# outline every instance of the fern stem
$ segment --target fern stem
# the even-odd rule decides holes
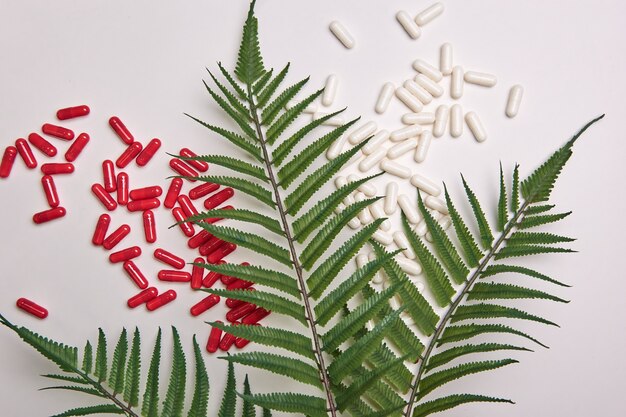
[[[77,369],[74,369],[74,372],[83,378],[84,380],[109,399],[123,411],[129,417],[142,417],[133,411],[132,410],[130,405],[125,405],[122,401],[115,397],[115,393],[111,393],[100,383],[93,379],[89,377],[89,375]]]
[[[310,303],[308,291],[302,271],[302,266],[299,261],[296,251],[293,237],[291,232],[282,200],[278,188],[278,183],[275,178],[267,145],[258,115],[256,104],[252,95],[251,87],[248,83],[247,88],[248,100],[253,119],[263,154],[264,161],[269,179],[275,196],[277,208],[280,216],[283,228],[297,276],[301,294],[303,296],[306,318],[309,324],[314,346],[314,352],[317,359],[317,363],[325,393],[327,398],[330,415],[333,417],[337,417],[337,410],[331,389],[329,377],[326,371],[326,367],[320,343],[320,338],[316,327],[313,310]]]

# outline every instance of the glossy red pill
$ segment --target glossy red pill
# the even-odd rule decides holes
[[[251,325],[256,324],[262,319],[266,317],[271,314],[271,311],[267,310],[263,308],[259,307],[247,316],[242,319],[242,323]]]
[[[218,249],[222,244],[226,243],[226,242],[214,236],[212,236],[208,241],[202,244],[199,248],[199,252],[202,256],[206,256],[212,253]]]
[[[178,197],[183,185],[183,180],[179,178],[173,178],[168,189],[164,202],[164,206],[170,209],[174,207],[177,201]]]
[[[59,126],[47,123],[42,126],[42,132],[48,135],[56,137],[65,140],[69,141],[74,139],[74,133],[72,130]]]
[[[240,349],[244,348],[246,345],[250,343],[250,341],[246,339],[239,337],[237,339],[236,337],[235,343],[234,343],[237,348]]]
[[[181,258],[163,249],[159,248],[154,251],[154,257],[158,260],[171,266],[177,269],[182,269],[185,265],[185,261]]]
[[[55,207],[57,208],[52,208],[48,210],[37,213],[33,215],[33,222],[37,224],[45,223],[46,222],[66,216],[66,210],[62,207]]]
[[[111,221],[111,217],[107,214],[102,214],[99,218],[95,228],[94,234],[92,238],[92,243],[99,246],[103,244],[107,231]]]
[[[129,200],[129,178],[128,174],[124,172],[120,172],[117,176],[116,183],[117,181],[117,203],[120,205],[126,205]]]
[[[154,287],[149,287],[127,300],[127,304],[129,308],[134,308],[153,299],[157,297],[159,291]]]
[[[176,299],[177,293],[173,290],[169,290],[147,302],[146,306],[149,311],[155,310],[171,302]]]
[[[156,198],[152,198],[148,199],[130,201],[127,205],[127,209],[132,212],[138,211],[142,211],[154,209],[160,206],[160,201]]]
[[[211,294],[203,299],[199,302],[190,308],[190,312],[192,316],[197,316],[201,314],[219,303],[220,297],[214,294]]]
[[[187,195],[179,195],[178,199],[178,203],[187,218],[194,216],[198,214],[197,210]]]
[[[178,159],[171,159],[169,163],[170,167],[182,176],[187,177],[196,177],[199,175],[198,172],[184,162]],[[189,182],[194,182],[197,180],[190,178],[186,178]]]
[[[111,263],[115,263],[127,261],[135,258],[140,256],[142,252],[140,247],[134,246],[129,248],[118,251],[110,254],[109,256],[109,260]]]
[[[224,219],[223,217],[213,217],[211,218],[207,218],[203,220],[205,223],[209,223],[211,224],[215,223]],[[229,205],[219,208],[219,210],[230,210],[234,209],[234,207],[230,205]]]
[[[236,338],[233,334],[225,333],[220,342],[219,345],[220,350],[227,352],[231,347],[234,343]]]
[[[180,207],[176,207],[171,211],[174,217],[180,228],[187,237],[190,237],[194,235],[194,228],[192,224],[184,221],[187,218]]]
[[[131,200],[143,200],[157,197],[161,196],[162,192],[162,188],[159,186],[151,186],[147,187],[131,190],[129,196]]]
[[[104,206],[107,210],[111,211],[117,209],[117,203],[101,184],[93,184],[91,188],[92,192]]]
[[[123,268],[136,285],[141,289],[146,289],[148,286],[148,282],[144,275],[134,262],[130,260],[126,260],[123,265]]]
[[[35,168],[37,166],[37,162],[33,153],[27,141],[22,138],[18,138],[15,143],[15,146],[20,156],[28,168],[31,169]]]
[[[228,283],[227,290],[245,289],[253,285],[255,283],[241,279],[237,279],[229,284]]]
[[[145,166],[152,158],[156,153],[161,146],[161,142],[158,138],[153,138],[137,157],[136,161],[137,165],[141,166]]]
[[[52,176],[46,175],[42,177],[41,181],[47,201],[51,208],[58,207],[60,203],[55,183]]]
[[[140,142],[134,142],[129,145],[125,151],[120,155],[116,161],[116,166],[119,168],[124,168],[142,151],[143,147]]]
[[[191,289],[199,289],[202,287],[203,275],[204,268],[201,266],[193,265],[192,269],[191,278]],[[194,259],[194,264],[204,264],[205,262],[202,257],[198,257]]]
[[[109,236],[105,238],[102,245],[105,249],[109,250],[114,247],[130,233],[131,229],[129,225],[123,223],[119,228],[112,232]]]
[[[89,142],[90,138],[87,133],[81,133],[68,149],[65,154],[66,161],[71,162],[75,161],[80,154]]]
[[[70,174],[74,172],[74,165],[71,163],[46,163],[41,166],[41,170],[43,174],[49,175],[62,174]]]
[[[154,212],[150,210],[147,210],[143,212],[142,218],[143,216],[144,235],[147,243],[154,243],[157,237],[156,234],[156,228],[155,217]]]
[[[230,276],[222,275],[221,280],[223,284],[227,286],[231,284],[233,282],[238,279],[238,278]],[[249,264],[248,262],[244,262],[240,264],[243,266],[249,266]],[[217,264],[220,264],[225,261],[221,261]]]
[[[184,271],[164,270],[160,270],[157,275],[159,280],[163,281],[174,282],[187,282],[191,281],[191,273]]]
[[[219,247],[219,248],[207,256],[208,262],[213,264],[217,262],[235,250],[238,246],[232,243],[228,242]]]
[[[111,160],[106,160],[102,162],[103,181],[104,189],[110,193],[116,190],[117,184],[117,179],[115,173],[115,166]]]
[[[257,308],[256,305],[246,302],[241,305],[229,311],[226,315],[226,319],[231,322],[235,322],[239,319],[246,316],[251,313]]]
[[[37,133],[31,133],[28,137],[28,141],[35,147],[47,156],[52,157],[56,155],[57,151],[56,147],[49,142]]]
[[[16,306],[26,312],[38,318],[43,319],[48,316],[48,310],[36,303],[26,298],[19,298],[16,302]]]
[[[206,349],[209,353],[214,353],[217,351],[220,341],[222,333],[222,330],[216,327],[212,327],[209,337],[207,342]],[[220,321],[216,322],[221,324],[224,322]]]
[[[220,185],[213,183],[207,182],[193,188],[189,192],[189,197],[193,200],[198,199],[207,195],[218,189]]]
[[[80,105],[78,106],[71,107],[60,109],[56,113],[58,120],[64,120],[88,115],[90,112],[90,108],[86,105]]]
[[[127,144],[131,144],[134,142],[134,138],[127,128],[119,118],[114,116],[109,119],[109,124],[113,129],[118,136],[123,142]]]
[[[240,300],[232,298],[228,298],[225,303],[226,307],[233,309],[245,303],[245,301]],[[251,287],[247,288],[246,289],[246,290],[253,291],[255,291],[255,288]]]
[[[185,162],[197,170],[201,172],[205,172],[209,169],[209,165],[205,162],[200,160],[185,160]],[[187,148],[182,148],[180,151],[180,155],[187,158],[194,158],[198,156],[194,152]]]
[[[199,247],[209,241],[213,236],[212,234],[211,234],[207,231],[203,229],[188,240],[188,247],[192,249],[198,248]]]
[[[205,200],[204,204],[205,208],[209,210],[215,208],[221,204],[225,201],[229,199],[234,196],[234,191],[232,187],[228,187],[214,194]]]
[[[221,277],[220,273],[214,271],[210,271],[205,277],[203,280],[203,286],[207,288],[211,288]],[[221,261],[217,263],[219,264],[218,265],[226,264],[226,262],[225,261]]]

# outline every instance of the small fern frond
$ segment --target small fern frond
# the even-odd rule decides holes
[[[218,414],[219,417],[235,417],[236,399],[236,381],[234,373],[234,368],[232,363],[228,363],[228,369],[225,389],[224,393]]]
[[[91,344],[90,341],[87,341],[85,347],[83,351],[83,358],[82,369],[85,373],[90,374],[92,370],[93,362],[93,349]]]
[[[576,251],[566,248],[542,246],[538,245],[524,245],[512,245],[506,246],[496,253],[494,259],[498,260],[513,257],[518,257],[538,254],[557,253],[571,253]]]
[[[242,174],[251,176],[267,183],[269,180],[265,174],[264,170],[259,166],[231,157],[222,155],[204,155],[193,157],[187,157],[179,155],[170,155],[183,160],[192,160],[203,161],[212,164],[218,165]]]
[[[520,207],[520,195],[519,172],[519,164],[516,164],[514,168],[513,175],[512,183],[511,202],[511,211],[514,213],[518,212]]]
[[[229,90],[213,75],[211,71],[207,67],[207,71],[215,84],[226,98],[228,102],[233,109],[238,112],[241,117],[248,120],[251,120],[250,112],[240,100]]]
[[[275,204],[271,192],[264,187],[249,180],[241,178],[228,176],[204,175],[205,176],[189,177],[189,178],[205,182],[218,184],[225,187],[231,187],[253,197],[272,208],[274,208]],[[188,178],[188,177],[181,177],[184,178]]]
[[[503,169],[502,170],[502,165],[500,162],[500,191],[498,203],[497,216],[497,230],[501,232],[503,231],[508,221],[508,207],[506,185],[505,185]]]
[[[207,83],[203,81],[206,89],[209,93],[213,99],[218,105],[239,127],[247,136],[249,140],[254,142],[259,141],[254,130],[250,125],[248,120],[240,115],[241,114],[228,103],[219,95],[212,89],[211,89]]]
[[[523,332],[517,330],[505,325],[497,324],[479,324],[473,323],[466,325],[449,326],[445,329],[438,342],[439,346],[450,343],[461,341],[487,333],[505,333],[517,335],[527,339],[545,348],[549,347]]]
[[[97,414],[125,414],[125,412],[113,405],[104,404],[102,405],[91,406],[85,407],[75,408],[62,413],[56,414],[51,417],[62,417],[79,416],[83,416]]]
[[[541,204],[537,205],[531,205],[526,209],[525,214],[528,216],[543,213],[549,211],[555,207],[555,205],[549,204]]]
[[[258,21],[254,14],[254,8],[256,0],[251,1],[249,10],[246,21],[243,28],[243,35],[239,50],[235,73],[240,80],[248,85],[252,85],[255,81],[265,73],[265,70],[260,50],[258,36]]]
[[[261,91],[267,84],[271,78],[273,74],[274,69],[272,67],[271,69],[265,72],[264,75],[259,78],[254,84],[252,88],[252,92],[253,94],[259,96],[257,95],[261,93]]]
[[[185,357],[178,333],[176,329],[172,327],[174,343],[174,347],[172,365],[168,387],[165,399],[163,406],[162,415],[177,417],[182,416],[185,394],[186,372],[186,364]]]
[[[320,381],[318,369],[308,363],[301,360],[265,352],[250,352],[248,353],[239,353],[227,356],[221,358],[231,362],[266,370],[276,374],[285,376],[295,380],[322,389]]]
[[[288,72],[291,63],[287,63],[287,65],[278,73],[276,77],[271,80],[263,90],[258,95],[257,105],[260,107],[264,107],[276,91],[278,87],[282,82]]]
[[[262,407],[290,413],[300,413],[312,417],[327,417],[326,406],[326,401],[322,398],[314,396],[295,393],[287,392],[285,393],[275,393],[265,394],[243,395],[239,394],[242,398],[258,406]]]
[[[222,297],[245,301],[276,313],[287,315],[299,321],[303,324],[307,324],[304,313],[304,307],[300,304],[278,295],[258,290],[254,291],[240,290],[207,289],[203,289],[203,291],[221,296]]]
[[[493,265],[489,265],[486,269],[484,269],[481,274],[481,278],[485,278],[496,275],[506,273],[513,273],[520,274],[535,278],[542,280],[561,286],[566,287],[570,287],[570,286],[560,282],[543,274],[529,268],[514,265],[498,264]]]
[[[475,194],[466,182],[465,178],[461,174],[462,181],[469,201],[476,219],[478,226],[482,244],[484,249],[489,249],[493,242],[494,238],[489,225],[487,221],[483,210]]]
[[[507,241],[507,246],[518,245],[534,244],[536,245],[569,242],[575,241],[577,239],[544,232],[526,232],[516,231],[511,235]]]
[[[266,106],[264,108],[261,114],[261,125],[270,125],[279,113],[286,105],[289,101],[293,99],[309,80],[309,77],[308,77],[288,87],[282,92],[271,102]]]
[[[531,289],[511,284],[478,282],[474,286],[473,290],[468,294],[467,300],[483,300],[506,299],[542,299],[565,303],[569,302],[567,301],[555,296],[539,290]]]
[[[142,414],[146,417],[158,417],[159,413],[158,409],[159,399],[159,372],[161,353],[161,329],[159,328],[152,354],[142,404]]]
[[[54,390],[65,390],[70,391],[81,392],[86,394],[95,396],[106,399],[107,397],[99,391],[93,388],[82,386],[49,386],[51,387],[40,388],[39,391]]]
[[[193,345],[195,361],[195,387],[192,401],[187,417],[206,417],[207,413],[209,394],[209,381],[206,368],[202,354],[202,353],[194,335],[193,340]]]
[[[476,304],[460,306],[452,316],[450,320],[451,323],[467,320],[494,318],[509,318],[527,320],[533,321],[549,325],[558,326],[556,323],[535,315],[530,314],[524,311],[510,307],[491,304],[479,303],[481,304]]]
[[[557,222],[569,216],[573,212],[569,211],[569,212],[554,214],[539,215],[525,216],[518,225],[518,229],[528,229],[537,227],[543,225],[552,223]]]
[[[451,219],[458,239],[462,248],[468,264],[471,268],[478,266],[479,262],[483,255],[469,229],[461,217],[453,203],[448,192],[447,188],[444,183],[444,189],[446,201],[449,213]]]
[[[126,361],[128,350],[128,345],[127,332],[125,328],[123,328],[115,348],[113,355],[108,383],[113,389],[115,394],[124,392],[125,379],[124,376]]]
[[[514,404],[513,401],[506,399],[490,397],[481,395],[465,394],[456,394],[423,403],[414,408],[412,417],[423,417],[459,406],[464,404],[476,402],[507,403]]]
[[[99,382],[106,380],[107,374],[107,344],[106,337],[104,333],[100,327],[99,329],[98,340],[96,354],[96,358],[94,375],[97,377]]]
[[[232,76],[230,72],[225,69],[221,62],[217,62],[217,64],[222,74],[236,93],[241,99],[245,99],[246,95],[245,92],[239,84]]]
[[[132,407],[137,406],[139,402],[140,376],[140,366],[141,362],[140,355],[140,345],[141,343],[139,330],[135,328],[131,345],[131,349],[125,373],[124,396],[124,400]]]
[[[497,343],[484,343],[480,344],[467,344],[451,348],[443,351],[431,357],[425,370],[429,371],[433,369],[446,364],[457,358],[471,354],[491,352],[504,350],[533,352],[529,349],[524,347],[519,347],[514,345]]]
[[[196,215],[190,216],[184,220],[188,222],[202,222],[212,218],[223,218],[261,225],[268,230],[279,235],[283,236],[284,232],[279,222],[272,218],[254,211],[243,209],[214,209],[202,212]]]

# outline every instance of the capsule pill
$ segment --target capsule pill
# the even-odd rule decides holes
[[[410,138],[398,143],[390,148],[387,152],[387,157],[390,159],[395,159],[403,155],[412,150],[418,145],[417,138]]]
[[[144,289],[148,288],[148,282],[144,275],[134,262],[132,260],[128,260],[123,263],[123,268],[127,274],[131,279],[140,289]]]
[[[208,210],[215,208],[227,200],[234,196],[234,189],[230,187],[227,187],[207,198],[204,202],[204,207]]]
[[[157,297],[159,291],[154,287],[149,287],[127,300],[127,304],[129,308],[135,308],[140,305],[145,303]]]
[[[379,114],[383,114],[387,109],[394,94],[395,89],[395,85],[391,82],[387,82],[382,87],[375,105],[375,111]]]
[[[224,257],[233,252],[238,246],[232,243],[227,242],[210,254],[209,254],[207,258],[208,262],[214,264],[220,260]]]
[[[439,82],[443,79],[443,75],[440,70],[431,65],[425,61],[420,59],[416,59],[412,64],[413,68],[420,73],[425,75],[435,82]]]
[[[522,99],[524,91],[523,87],[520,85],[515,85],[510,89],[506,109],[506,113],[507,117],[512,118],[516,117],[519,111],[520,106]]]
[[[435,3],[418,14],[415,19],[415,23],[420,26],[426,25],[444,12],[444,7],[442,3],[438,2]]]
[[[160,270],[157,275],[158,279],[162,281],[173,282],[191,282],[191,273],[184,271],[164,270]]]
[[[377,230],[372,234],[372,238],[378,242],[379,243],[386,246],[392,244],[393,240],[392,236],[388,233],[381,230]]]
[[[219,295],[211,294],[203,299],[199,302],[194,305],[190,308],[190,312],[192,316],[197,316],[203,313],[219,303],[220,299]]]
[[[52,176],[46,175],[42,177],[41,181],[47,201],[51,208],[57,207],[60,203],[55,183]]]
[[[106,160],[102,162],[103,181],[104,189],[109,193],[115,191],[117,186],[117,179],[115,173],[115,166],[111,160]]]
[[[458,99],[462,97],[464,89],[464,81],[463,74],[464,72],[462,67],[457,65],[453,68],[451,78],[451,83],[450,94],[453,99]]]
[[[241,321],[243,324],[252,325],[256,324],[261,320],[271,314],[271,311],[267,310],[263,308],[259,307],[251,313],[245,317]]]
[[[201,256],[194,259],[194,264],[192,268],[191,279],[191,289],[199,289],[202,287],[203,275],[204,268],[200,265],[204,264],[204,260]]]
[[[494,87],[497,83],[497,77],[492,74],[484,73],[473,71],[468,71],[464,73],[464,81],[468,83],[488,87]]]
[[[403,249],[402,253],[406,258],[411,259],[415,259],[416,256],[409,244],[408,239],[404,232],[400,231],[393,232],[393,239],[396,245],[399,249]]]
[[[219,184],[207,182],[193,188],[189,192],[189,198],[193,200],[198,199],[207,195],[215,191],[219,188]]]
[[[379,131],[361,148],[361,152],[366,155],[370,154],[389,138],[389,132],[383,129]]]
[[[176,299],[177,295],[174,290],[169,290],[147,302],[146,305],[147,310],[152,311],[157,309],[171,302]]]
[[[380,168],[384,171],[392,175],[405,179],[409,178],[411,175],[411,170],[407,167],[397,163],[388,159],[384,159],[380,164]]]
[[[139,142],[132,142],[127,148],[118,158],[116,161],[116,166],[119,168],[124,168],[134,159],[139,155],[143,148],[142,144]]]
[[[432,196],[428,196],[424,199],[424,203],[426,207],[430,208],[439,212],[443,214],[448,214],[448,209],[446,203],[441,199],[437,197]]]
[[[59,126],[47,123],[42,126],[42,133],[59,138],[68,141],[74,139],[74,133],[72,130]]]
[[[21,297],[16,302],[16,306],[22,310],[40,319],[45,319],[48,315],[48,310],[40,305],[26,298]]]
[[[117,176],[116,183],[117,203],[120,205],[126,205],[129,200],[129,176],[124,172],[120,172]]]
[[[209,337],[207,342],[206,349],[209,353],[215,353],[218,349],[222,333],[221,329],[216,327],[212,327]],[[216,322],[222,324],[221,320]]]
[[[164,207],[171,209],[174,207],[183,185],[183,180],[180,178],[173,178],[168,189],[164,202]]]
[[[144,235],[147,243],[155,243],[157,238],[156,233],[156,228],[155,217],[154,212],[150,210],[145,210],[142,215],[144,230]]]
[[[90,112],[90,108],[86,105],[81,105],[60,109],[57,111],[56,115],[59,120],[64,120],[73,118],[87,116]]]
[[[420,275],[422,272],[422,268],[417,262],[410,260],[403,256],[399,256],[395,258],[398,265],[406,274],[414,276]]]
[[[464,126],[463,117],[463,112],[462,108],[460,104],[454,104],[450,109],[449,120],[450,118],[450,133],[452,137],[456,138],[460,137],[463,133],[463,124]]]
[[[125,143],[129,145],[134,142],[134,137],[123,123],[118,117],[114,116],[109,119],[109,124],[121,140]]]
[[[77,159],[80,154],[84,149],[90,140],[89,134],[85,133],[81,133],[72,144],[68,149],[65,154],[65,159],[69,162],[73,162]]]
[[[229,311],[226,315],[227,320],[233,323],[242,318],[248,315],[254,311],[257,307],[253,304],[249,303],[245,303]]]
[[[127,207],[128,211],[132,212],[149,210],[157,208],[160,206],[160,201],[156,198],[148,198],[150,199],[136,200],[128,202]]]
[[[435,182],[424,176],[419,174],[414,174],[410,180],[411,184],[422,191],[435,197],[440,195],[441,189]]]
[[[186,217],[187,218],[198,215],[198,211],[193,204],[190,199],[187,195],[179,195],[178,200],[179,205],[183,211]]]
[[[419,140],[414,156],[414,160],[419,163],[424,162],[426,158],[432,139],[432,133],[429,131],[424,131],[420,136]]]
[[[123,262],[140,256],[142,252],[140,247],[134,246],[129,248],[118,251],[110,254],[109,257],[109,262],[114,263]]]
[[[384,202],[384,210],[387,215],[391,215],[391,214],[395,213],[397,207],[398,193],[398,183],[392,181],[387,184]]]
[[[355,41],[352,35],[348,31],[343,24],[337,21],[332,21],[329,26],[329,28],[333,35],[342,43],[345,48],[350,49],[355,46]]]
[[[219,345],[220,350],[226,352],[231,348],[237,338],[233,335],[228,333],[225,333],[220,342]]]
[[[443,75],[449,75],[452,73],[453,65],[453,51],[451,43],[445,43],[441,46],[440,53],[440,70]]]
[[[106,250],[110,250],[114,247],[130,233],[131,229],[127,224],[123,224],[117,229],[104,239],[102,245]]]
[[[423,103],[412,94],[404,87],[400,87],[395,90],[396,97],[402,101],[412,112],[418,113],[423,110]]]
[[[91,189],[93,194],[94,194],[107,210],[111,211],[117,209],[117,203],[105,189],[101,184],[96,183],[92,185]]]
[[[57,148],[37,133],[31,133],[28,137],[28,141],[35,147],[43,153],[49,157],[54,157],[57,153]]]
[[[192,249],[198,248],[208,242],[213,236],[213,235],[206,230],[203,229],[188,240],[188,247]]]
[[[190,223],[185,221],[186,217],[184,213],[180,207],[175,207],[172,211],[172,215],[173,215],[180,228],[187,237],[191,237],[195,234],[193,225]]]
[[[214,236],[211,236],[209,240],[202,244],[199,248],[199,253],[203,256],[207,256],[212,253],[216,250],[223,244],[226,242]]]
[[[129,196],[131,200],[142,200],[154,198],[161,196],[162,192],[162,188],[159,186],[149,186],[147,187],[141,188],[130,191]]]
[[[187,177],[186,179],[191,182],[195,182],[196,180],[190,177],[196,177],[199,175],[197,171],[187,164],[179,159],[174,158],[169,161],[170,167],[177,172],[182,176]]]
[[[175,255],[170,252],[160,248],[159,248],[154,251],[154,257],[158,260],[173,267],[177,269],[183,269],[185,266],[185,261],[181,258]]]
[[[413,39],[417,39],[421,34],[421,29],[406,11],[399,11],[396,15],[397,20],[409,36]]]
[[[70,163],[47,163],[41,165],[41,172],[46,175],[65,174],[70,174],[74,172],[74,165]]]
[[[94,233],[92,239],[92,243],[95,245],[102,245],[106,235],[109,226],[111,221],[111,217],[107,214],[102,214],[99,218],[95,228]]]
[[[136,159],[137,166],[145,166],[153,157],[161,146],[161,141],[157,138],[153,138],[139,154]]]
[[[481,121],[477,114],[472,111],[465,114],[465,120],[476,141],[481,142],[485,141],[487,138],[487,134]]]
[[[22,138],[18,138],[15,143],[15,146],[20,156],[29,170],[37,167],[37,162],[35,157],[27,141]]]
[[[387,153],[387,149],[383,147],[379,147],[360,162],[358,167],[361,172],[366,172],[373,168],[377,164],[383,159],[384,159]]]
[[[434,137],[438,138],[444,135],[448,124],[449,113],[449,109],[447,105],[440,105],[437,109],[435,113],[435,119],[432,132]]]
[[[34,214],[33,217],[33,222],[37,224],[45,223],[46,222],[66,216],[66,210],[62,207],[56,207]]]
[[[184,161],[186,163],[194,168],[198,171],[202,172],[206,172],[209,168],[209,166],[207,162],[201,160],[189,159]],[[180,155],[186,158],[196,158],[199,156],[188,148],[182,148],[180,151]]]
[[[327,77],[321,101],[324,106],[331,106],[334,100],[338,86],[338,77],[334,74],[332,74]]]
[[[428,112],[424,112],[420,113],[408,113],[403,115],[401,120],[405,124],[410,125],[417,124],[424,125],[433,124],[435,121],[435,114]]]
[[[356,130],[348,136],[349,142],[354,145],[359,143],[371,136],[375,133],[377,128],[377,124],[373,121],[369,121]]]
[[[345,144],[348,140],[348,138],[346,135],[342,135],[342,136],[335,140],[332,144],[328,149],[326,153],[327,160],[333,160],[339,156],[343,151]]]
[[[411,94],[417,98],[422,104],[426,105],[432,102],[434,96],[413,80],[408,79],[403,84],[404,88],[408,90]]]
[[[414,124],[416,125],[411,125],[391,132],[389,139],[393,142],[397,142],[405,140],[410,138],[415,137],[421,134],[423,129],[420,125]]]
[[[421,221],[422,217],[418,212],[414,202],[411,201],[407,195],[403,194],[398,196],[398,206],[399,206],[409,222],[413,224],[417,224]]]

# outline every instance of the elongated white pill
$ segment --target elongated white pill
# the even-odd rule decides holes
[[[359,163],[359,170],[362,172],[366,172],[373,168],[377,164],[386,156],[387,150],[385,147],[379,147],[365,158]]]
[[[409,36],[413,39],[417,39],[421,34],[421,29],[406,11],[399,11],[396,15],[397,20],[404,29]]]
[[[434,81],[423,74],[418,74],[414,79],[416,83],[422,87],[427,91],[434,97],[439,97],[443,95],[444,89]]]
[[[315,103],[311,103],[306,107],[304,108],[303,112],[312,114],[318,111],[318,105]],[[297,100],[291,100],[286,104],[285,108],[288,110],[296,106],[300,102]]]
[[[420,275],[422,272],[422,268],[418,263],[403,256],[397,256],[395,259],[399,266],[406,274],[414,276]]]
[[[435,113],[429,112],[424,112],[420,113],[407,113],[403,115],[401,119],[404,124],[410,125],[417,124],[424,125],[433,124],[435,121]]]
[[[449,109],[447,105],[440,105],[437,109],[435,115],[435,120],[432,131],[434,137],[438,138],[444,135],[448,124]]]
[[[453,99],[458,99],[462,97],[464,89],[464,85],[463,74],[464,72],[462,67],[457,65],[453,68],[451,78],[451,83],[450,94]]]
[[[441,188],[432,180],[422,175],[418,174],[414,174],[410,180],[411,184],[420,190],[424,192],[433,196],[439,196],[441,192]]]
[[[369,206],[370,212],[374,219],[378,219],[385,218],[386,214],[384,211],[383,205],[384,201],[382,200],[378,200],[373,204]],[[380,229],[384,231],[389,231],[391,227],[390,221],[386,218],[380,226]]]
[[[523,95],[524,91],[523,87],[520,85],[515,85],[510,89],[506,109],[506,114],[509,118],[513,118],[517,116],[519,110]]]
[[[392,181],[387,184],[384,202],[384,210],[387,215],[392,215],[396,211],[398,203],[398,183]]]
[[[446,203],[440,198],[432,196],[428,196],[424,199],[424,203],[427,207],[437,211],[443,214],[448,214],[448,209]]]
[[[497,77],[492,74],[484,73],[473,71],[467,71],[464,75],[464,81],[468,83],[488,87],[494,87],[497,83]]]
[[[424,131],[420,136],[418,144],[414,156],[414,160],[419,163],[423,162],[426,158],[432,139],[432,133],[429,131]]]
[[[326,153],[326,156],[328,160],[333,160],[342,153],[344,148],[347,141],[347,136],[343,135],[337,139],[333,143],[329,148]]]
[[[383,284],[384,286],[384,282],[386,277],[382,269],[381,269],[372,277],[371,282],[374,284],[378,285]],[[368,261],[370,262],[375,261],[377,257],[375,252],[370,252],[368,255]]]
[[[409,244],[407,237],[404,232],[400,231],[395,231],[392,236],[395,243],[398,249],[404,249],[402,252],[405,257],[409,259],[415,259],[416,256]]]
[[[423,109],[423,105],[421,101],[420,101],[405,88],[404,87],[400,87],[395,90],[396,96],[412,111],[419,114]]]
[[[360,191],[368,197],[373,197],[376,193],[376,188],[372,185],[366,182],[367,183],[362,183],[358,188],[359,192]],[[347,176],[347,180],[349,183],[356,182],[363,179],[355,174],[351,174]]]
[[[348,137],[349,142],[354,145],[359,143],[375,133],[377,128],[377,124],[373,121],[369,121],[350,134]]]
[[[418,59],[413,62],[412,66],[415,70],[425,75],[435,82],[439,82],[443,79],[443,75],[440,70],[423,60]]]
[[[411,175],[411,170],[407,167],[406,167],[388,159],[383,159],[380,164],[380,168],[384,171],[392,175],[405,179],[409,178]]]
[[[358,213],[358,217],[361,224],[365,225],[371,223],[373,220],[372,216],[368,208],[366,207]],[[355,201],[356,202],[360,202],[365,200],[366,199],[365,195],[361,192],[357,192],[354,197]]]
[[[343,203],[346,207],[351,205],[355,202],[353,194],[349,194],[344,198]]]
[[[393,239],[391,235],[388,233],[381,230],[375,230],[377,231],[373,233],[372,238],[383,245],[387,246],[393,243]]]
[[[355,259],[356,267],[359,269],[363,268],[368,262],[368,255],[366,254],[358,254],[356,258]]]
[[[390,133],[389,139],[393,142],[397,142],[405,140],[409,138],[417,136],[421,133],[423,129],[420,125],[414,124],[416,125],[411,125],[394,131]]]
[[[332,126],[341,126],[345,124],[345,119],[341,116],[335,116],[328,119],[323,123],[322,122],[323,125]],[[313,114],[313,120],[317,120],[322,118],[328,115],[330,113],[321,112],[317,112]]]
[[[436,221],[438,221],[444,217],[444,216],[446,216],[438,211],[431,209],[428,210],[428,211],[435,220]]]
[[[355,217],[356,218],[351,219],[349,223],[348,224],[352,229],[356,229],[360,227],[361,225],[359,219]],[[336,214],[340,214],[347,207],[342,203],[340,203],[335,210],[334,210]]]
[[[443,75],[449,75],[452,73],[453,63],[453,51],[451,43],[445,43],[441,46],[440,53],[440,70]]]
[[[414,81],[412,80],[406,80],[402,85],[423,104],[426,105],[432,101],[433,97],[430,93]]]
[[[452,225],[452,221],[450,217],[448,216],[443,216],[438,222],[443,229],[446,230]]]
[[[419,223],[422,219],[421,214],[417,210],[416,201],[410,199],[406,194],[402,194],[398,196],[398,205],[407,218],[410,223],[415,224]]]
[[[413,229],[416,235],[420,237],[424,237],[427,234],[428,230],[426,221],[422,221],[416,225]]]
[[[361,149],[362,153],[366,155],[371,154],[375,150],[379,148],[389,137],[389,132],[383,129],[377,132]]]
[[[425,25],[430,22],[443,13],[444,9],[443,3],[437,2],[424,10],[417,15],[415,19],[416,24],[420,26]]]
[[[343,176],[337,176],[334,180],[335,188],[338,189],[339,189],[347,184],[348,182],[347,178]]]
[[[388,107],[395,90],[395,86],[392,82],[387,82],[382,87],[377,100],[375,107],[375,111],[379,114],[384,113]]]
[[[485,130],[483,125],[478,116],[475,112],[471,111],[465,115],[465,120],[476,141],[481,142],[485,141],[487,138],[487,134]]]
[[[333,102],[336,95],[338,84],[338,77],[334,74],[332,74],[327,77],[325,84],[324,91],[322,97],[322,104],[325,106],[330,106]]]
[[[352,49],[355,45],[355,41],[352,35],[348,31],[341,23],[337,21],[330,22],[329,28],[333,35],[348,49]]]
[[[395,159],[403,155],[417,147],[418,143],[418,138],[410,138],[406,140],[398,143],[390,148],[387,153],[387,157],[390,159]]]
[[[450,133],[452,137],[456,138],[460,137],[463,133],[463,112],[462,108],[460,104],[456,104],[451,107],[449,119],[450,119]]]

